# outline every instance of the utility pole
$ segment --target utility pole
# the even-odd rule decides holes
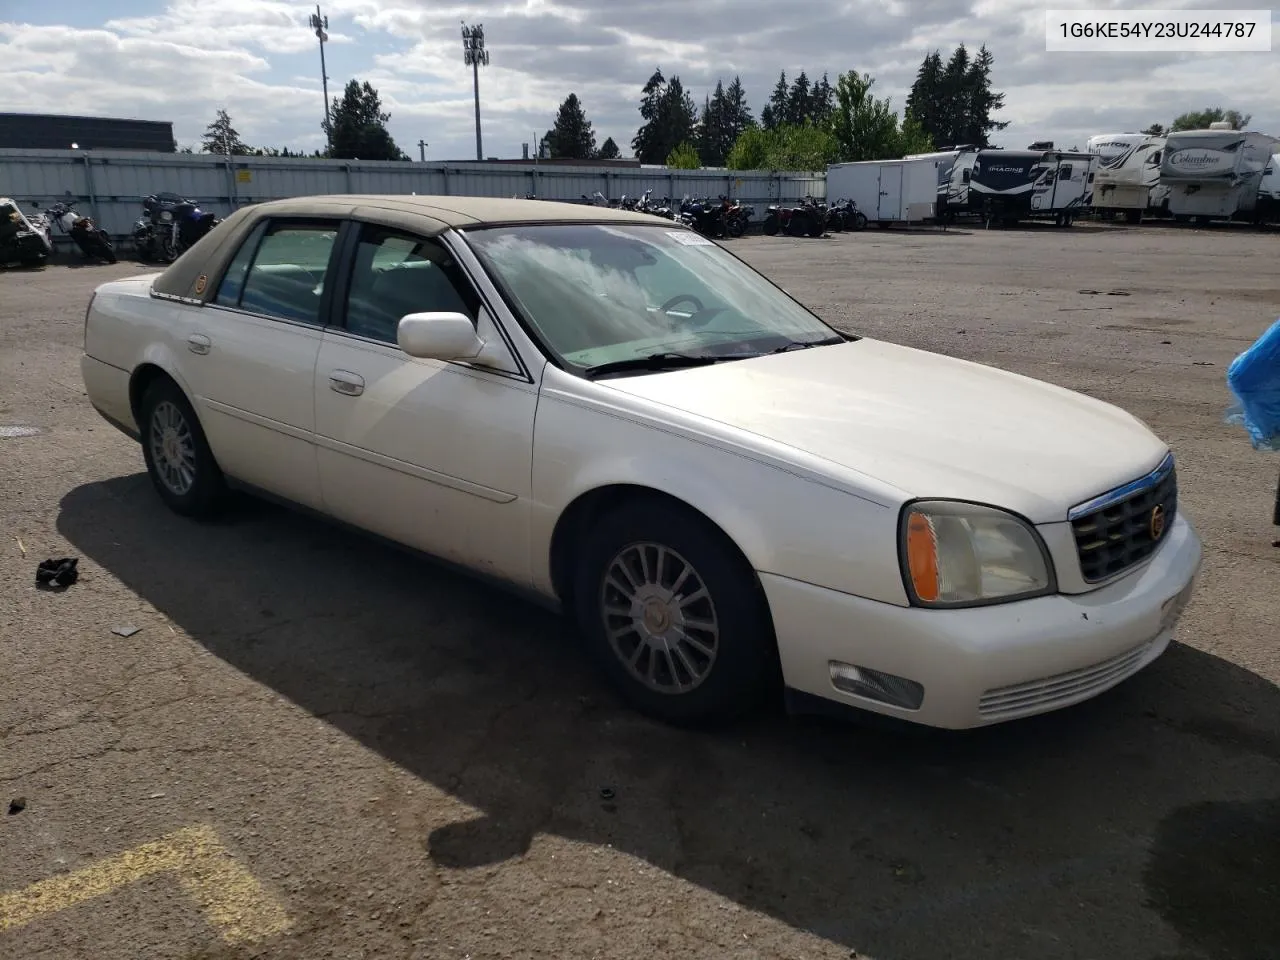
[[[325,129],[328,152],[332,152],[332,134],[330,110],[330,103],[327,86],[327,73],[325,59],[324,45],[328,38],[327,30],[328,26],[328,18],[321,15],[320,5],[317,5],[315,14],[310,17],[309,25],[313,30],[319,42],[325,115]]]
[[[490,61],[489,54],[484,45],[484,34],[483,25],[467,26],[464,21],[462,28],[462,34],[464,54],[464,64],[472,66],[475,104],[476,149],[477,161],[483,160],[480,114],[480,104],[478,82],[478,68],[482,65],[488,65]]]
[[[420,149],[420,161],[425,163],[425,149],[429,145],[424,139],[420,139],[417,144]]]

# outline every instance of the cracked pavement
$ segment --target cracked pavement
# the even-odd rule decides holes
[[[154,876],[0,934],[0,955],[28,960],[174,958],[763,958],[1249,960],[1280,955],[1280,551],[1270,519],[1279,459],[1251,451],[1241,430],[1224,425],[1226,365],[1280,313],[1280,236],[1243,231],[1074,226],[1071,230],[868,232],[820,240],[750,238],[730,245],[837,326],[1034,375],[1120,404],[1150,423],[1178,453],[1182,501],[1206,542],[1205,571],[1174,648],[1143,673],[1081,708],[961,736],[763,714],[730,730],[694,734],[659,727],[624,710],[592,672],[557,618],[432,564],[276,506],[245,499],[219,524],[195,525],[166,512],[146,481],[138,447],[99,419],[84,400],[77,367],[85,303],[97,282],[147,272],[140,265],[80,266],[72,255],[39,272],[0,272],[0,425],[37,425],[38,436],[0,439],[0,810],[21,795],[27,809],[0,819],[0,894],[79,869],[194,824],[205,824],[291,916],[290,932],[253,945],[225,944],[172,877]],[[34,588],[37,562],[78,555],[80,582],[57,594]]]

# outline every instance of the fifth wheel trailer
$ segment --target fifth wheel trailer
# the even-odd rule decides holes
[[[1280,149],[1280,140],[1263,134],[1211,127],[1206,130],[1179,131],[1168,134],[1160,169],[1160,183],[1169,188],[1169,212],[1177,220],[1231,220],[1242,214],[1249,214],[1238,219],[1251,219],[1257,203],[1263,173],[1275,152]]]
[[[853,162],[830,165],[827,170],[826,191],[829,204],[841,199],[852,199],[869,220],[884,228],[895,222],[917,222],[934,219],[937,214],[938,188],[938,160],[927,158]]]
[[[1145,215],[1160,212],[1167,204],[1168,188],[1160,185],[1160,165],[1167,138],[1151,135],[1118,156],[1104,160],[1095,175],[1093,186],[1093,209],[1102,215],[1123,213],[1129,223],[1140,223]]]

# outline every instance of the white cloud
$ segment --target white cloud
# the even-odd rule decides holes
[[[1039,138],[1078,144],[1094,133],[1168,122],[1177,112],[1217,104],[1254,114],[1252,127],[1280,135],[1280,106],[1271,93],[1280,86],[1280,62],[1274,55],[1046,54],[1042,0],[807,0],[800,4],[765,0],[645,0],[485,0],[450,5],[409,0],[331,0],[322,4],[328,17],[330,92],[335,95],[350,76],[369,81],[381,92],[393,134],[406,150],[424,136],[434,158],[466,159],[474,151],[471,76],[461,60],[460,20],[484,23],[493,64],[480,72],[486,154],[508,156],[550,125],[559,102],[572,90],[582,99],[600,142],[612,135],[626,151],[635,130],[640,89],[655,66],[679,75],[698,103],[718,78],[740,74],[757,115],[780,70],[817,76],[853,69],[876,76],[878,90],[900,108],[922,56],[935,47],[946,55],[961,41],[974,50],[985,42],[995,55],[994,84],[1007,95],[1003,119],[1012,122],[996,141],[1017,148]],[[0,110],[98,113],[172,120],[180,142],[195,141],[218,107],[226,107],[247,142],[309,148],[320,145],[320,87],[315,38],[306,25],[313,6],[278,0],[168,0],[149,15],[105,18],[99,29],[0,23]],[[1127,7],[1117,0],[1090,0],[1052,6]],[[1203,7],[1203,0],[1162,0],[1161,7]]]

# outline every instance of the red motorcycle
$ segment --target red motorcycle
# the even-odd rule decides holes
[[[764,233],[771,236],[781,233],[788,236],[798,236],[821,237],[825,230],[825,213],[808,204],[802,203],[797,206],[770,205],[767,209],[763,227]]]

